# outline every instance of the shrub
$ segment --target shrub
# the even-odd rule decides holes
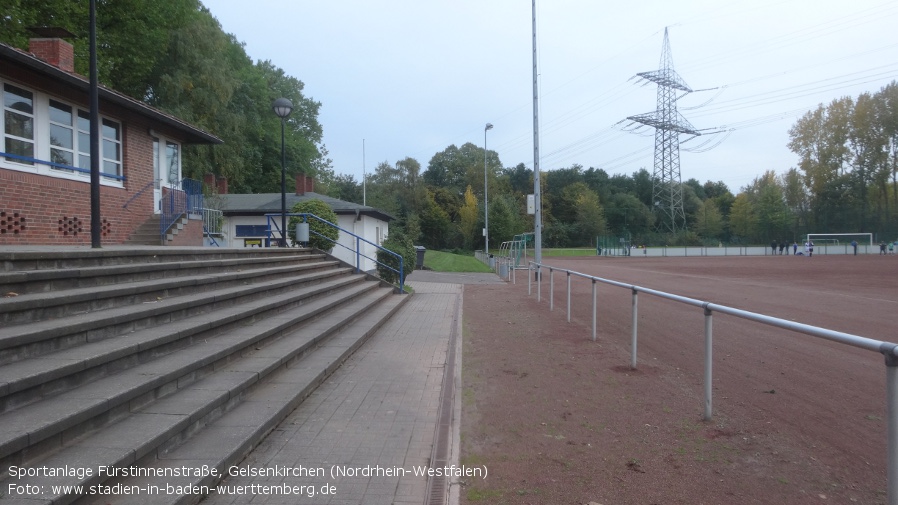
[[[308,221],[310,230],[309,246],[325,251],[331,250],[339,236],[339,230],[311,217]],[[319,199],[311,199],[297,203],[291,210],[292,213],[303,213],[312,214],[318,217],[336,225],[338,220],[338,217],[328,204]],[[293,244],[296,245],[296,224],[302,222],[302,217],[292,216],[288,225],[288,234]]]
[[[390,231],[388,237],[383,243],[383,247],[402,256],[403,260],[403,276],[406,277],[414,270],[416,263],[416,250],[411,240],[399,229]],[[397,273],[387,268],[387,266],[399,271],[399,259],[395,256],[378,249],[377,254],[378,263],[377,268],[378,275],[384,280],[392,284],[398,283],[399,279]]]

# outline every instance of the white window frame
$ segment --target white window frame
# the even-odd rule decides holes
[[[84,133],[89,140],[89,133],[79,129],[78,124],[79,113],[86,114],[85,110],[72,103],[33,89],[15,82],[0,79],[0,93],[5,93],[6,84],[32,93],[33,147],[33,162],[0,156],[0,168],[64,179],[86,182],[90,181],[89,167],[82,167],[80,160],[84,154],[89,161],[90,146],[81,146],[79,137]],[[101,115],[101,148],[100,181],[101,185],[116,187],[124,187],[124,160],[123,143],[124,125],[119,121]],[[52,124],[71,128],[73,133],[72,146],[71,150],[52,145],[50,132]],[[50,120],[50,100],[71,108],[72,125],[65,125]],[[52,149],[73,152],[73,165],[53,163]],[[4,121],[0,122],[0,138],[4,139],[0,146],[0,152],[5,152],[7,135],[5,129],[5,114],[7,109],[3,102]],[[109,127],[114,127],[118,134],[118,139],[107,138],[105,133]],[[111,145],[119,159],[104,156]],[[105,170],[111,166],[117,173],[110,173]],[[16,140],[26,140],[15,136],[10,137]]]
[[[0,132],[2,132],[3,143],[0,146],[1,152],[5,152],[7,139],[31,145],[32,159],[37,152],[36,141],[38,134],[37,129],[36,108],[36,93],[28,88],[5,82],[0,87],[0,99],[2,97],[3,119],[0,123]],[[6,103],[6,86],[10,86],[31,94],[31,112],[8,107]],[[6,131],[6,118],[7,114],[24,117],[30,119],[31,123],[31,138],[15,135]],[[32,161],[20,160],[13,158],[9,158],[3,157],[6,161],[20,165],[27,166],[32,166],[36,163]]]

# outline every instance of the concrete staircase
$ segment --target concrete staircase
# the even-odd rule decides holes
[[[153,245],[155,246],[162,245],[161,232],[161,214],[154,214],[148,219],[135,229],[133,233],[129,236],[125,243],[128,245]]]
[[[126,245],[148,245],[152,246],[165,245],[173,241],[180,231],[184,229],[189,219],[188,214],[182,214],[169,228],[166,233],[165,239],[165,243],[162,242],[161,233],[161,215],[155,213],[143,223],[135,229],[125,242]],[[203,216],[195,216],[200,220]]]
[[[408,298],[376,279],[364,275],[326,255],[303,249],[216,249],[160,247],[156,248],[83,250],[79,252],[0,252],[0,469],[0,504],[137,503],[196,503],[214,485],[297,406]],[[9,467],[17,467],[29,475],[10,478]],[[80,492],[63,486],[83,486]]]

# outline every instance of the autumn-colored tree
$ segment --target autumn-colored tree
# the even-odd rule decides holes
[[[459,227],[463,238],[465,249],[472,250],[479,241],[479,226],[481,222],[479,218],[478,205],[478,201],[472,190],[471,186],[468,186],[464,194],[464,205],[459,209],[460,223]]]

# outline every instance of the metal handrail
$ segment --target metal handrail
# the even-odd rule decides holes
[[[797,332],[855,347],[881,353],[885,358],[886,374],[887,430],[887,481],[888,485],[887,504],[898,505],[898,344],[869,338],[765,315],[630,284],[530,261],[527,270],[535,270],[535,275],[528,275],[528,294],[532,294],[532,278],[537,278],[537,302],[541,301],[542,268],[549,271],[550,310],[554,310],[554,275],[556,271],[565,273],[567,277],[567,321],[571,319],[571,298],[570,281],[572,276],[587,279],[592,282],[592,341],[596,340],[597,321],[596,316],[596,283],[602,283],[631,290],[632,300],[631,368],[636,369],[637,359],[637,302],[639,292],[703,309],[705,318],[704,395],[704,420],[712,419],[712,319],[714,311],[763,324]]]
[[[3,157],[12,159],[45,165],[55,168],[87,174],[91,174],[91,170],[73,166],[34,158],[10,153],[0,152],[0,157]],[[99,176],[122,181],[126,180],[127,177],[109,173],[101,172]]]
[[[163,188],[163,193],[168,193],[160,201],[161,208],[160,211],[160,236],[163,244],[165,242],[166,234],[170,227],[183,215],[187,214],[187,194],[183,191],[175,187]]]
[[[308,213],[287,213],[286,217],[302,217],[304,223],[310,217],[315,219],[355,238],[356,240],[356,246],[355,250],[332,239],[310,229],[310,233],[313,233],[326,239],[331,242],[355,253],[356,257],[356,272],[361,272],[361,258],[368,259],[379,265],[383,266],[389,270],[397,274],[399,278],[399,284],[398,288],[400,293],[404,293],[404,258],[399,254],[383,247],[341,227],[316,215]],[[389,265],[361,253],[361,242],[364,242],[399,259],[399,268],[398,270]],[[277,213],[275,214],[265,214],[268,223],[268,227],[267,231],[269,243],[271,242],[274,232],[280,231],[286,243],[288,235],[287,230],[279,230],[277,219],[272,218],[280,218],[283,214]]]
[[[150,181],[142,188],[138,191],[125,202],[122,206],[122,208],[127,208],[129,204],[137,198],[146,190],[155,184],[156,180],[155,179]]]

